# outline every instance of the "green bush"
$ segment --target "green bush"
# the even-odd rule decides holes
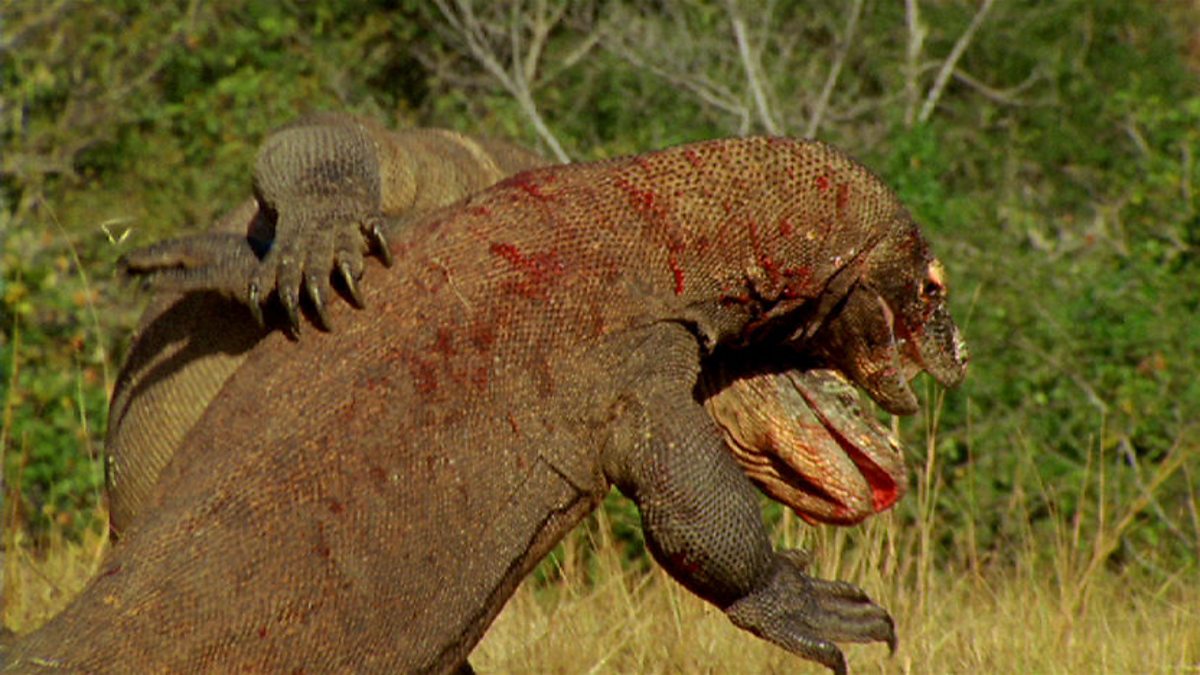
[[[1059,513],[1096,513],[1094,467],[1101,467],[1113,499],[1134,499],[1173,449],[1184,448],[1196,476],[1195,421],[1200,413],[1197,269],[1200,231],[1196,205],[1200,91],[1183,41],[1190,18],[1184,10],[1159,3],[1015,0],[998,4],[975,35],[927,120],[915,119],[941,66],[979,5],[969,2],[922,2],[926,35],[918,73],[907,68],[904,3],[867,3],[818,134],[848,148],[892,183],[921,222],[949,270],[955,315],[965,327],[974,360],[965,386],[945,398],[936,429],[938,515],[999,553],[1026,528],[1049,525]],[[502,136],[545,147],[522,107],[470,53],[430,2],[272,3],[229,0],[185,4],[59,2],[6,5],[0,77],[4,270],[0,277],[0,361],[3,368],[7,476],[33,526],[93,507],[98,494],[106,396],[142,297],[115,283],[112,262],[130,246],[205,224],[246,195],[254,148],[269,129],[311,109],[352,109],[400,126],[422,123]],[[602,3],[572,6],[546,34],[530,90],[548,127],[573,157],[587,160],[765,127],[732,44],[724,7],[712,3]],[[781,132],[798,133],[810,118],[846,22],[836,5],[776,3],[770,17],[742,7],[751,36],[760,46],[762,83]],[[1124,544],[1132,558],[1156,565],[1196,558],[1195,537],[1185,536],[1194,490],[1183,471],[1168,480]],[[510,9],[491,9],[488,38],[501,65],[511,67]],[[926,448],[929,420],[917,418],[900,426],[911,448]],[[640,551],[629,512],[611,511],[631,551]],[[1028,513],[1005,508],[1014,493],[1038,495]],[[616,49],[613,30],[658,35]],[[904,501],[901,516],[912,519],[916,503]]]

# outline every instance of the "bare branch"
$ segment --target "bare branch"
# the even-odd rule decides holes
[[[548,33],[552,24],[541,25],[544,17],[544,4],[540,7],[537,21],[533,27],[534,37],[523,65],[521,54],[521,27],[519,23],[519,9],[514,5],[509,20],[509,39],[513,50],[511,72],[501,64],[498,56],[491,46],[484,25],[475,13],[470,0],[455,0],[455,8],[451,8],[447,0],[435,0],[435,4],[448,24],[462,41],[469,55],[477,61],[516,101],[539,137],[549,148],[557,160],[564,163],[571,160],[541,116],[533,99],[530,87],[531,77],[527,77],[527,73],[536,74],[537,64],[545,37],[538,32]],[[556,13],[555,20],[562,14]]]
[[[908,31],[908,41],[906,53],[905,80],[906,106],[904,119],[906,127],[911,127],[915,120],[917,104],[920,97],[920,87],[919,82],[922,69],[920,63],[924,40],[927,34],[927,29],[920,23],[919,8],[919,0],[906,0],[906,20]]]
[[[668,71],[656,65],[643,60],[631,51],[620,52],[621,57],[636,67],[643,68],[671,83],[684,88],[696,95],[700,100],[727,113],[735,115],[742,119],[744,125],[749,118],[750,112],[736,100],[731,92],[706,78],[698,77],[685,77],[678,73]]]
[[[957,40],[942,66],[928,94],[917,119],[918,123],[924,123],[930,118],[940,99],[945,87],[954,71],[957,63],[969,45],[973,37],[993,5],[995,0],[983,0],[982,4],[973,17],[970,23]]]
[[[510,3],[507,21],[510,56],[513,80],[528,82],[534,79],[531,72],[528,76],[522,64],[521,55],[523,51],[520,32],[521,14],[520,9],[517,3]],[[474,0],[458,0],[460,6],[468,5]]]
[[[575,66],[587,56],[601,40],[601,35],[600,31],[591,31],[586,36],[579,44],[566,55],[558,59],[558,64],[543,77],[544,81],[552,81],[561,73]]]
[[[524,72],[526,80],[530,82],[534,81],[543,51],[551,31],[562,20],[567,7],[567,3],[560,3],[547,15],[546,0],[538,0],[531,30],[531,39],[524,62]]]
[[[734,0],[727,0],[726,5],[744,72],[755,103],[760,121],[766,131],[773,135],[780,135],[780,130],[770,108],[759,72],[760,68],[758,60],[752,52],[747,38],[745,24],[738,11]]]
[[[1016,106],[1026,106],[1031,104],[1016,98],[1018,94],[1028,89],[1040,79],[1040,71],[1035,67],[1026,79],[1018,85],[1005,89],[997,89],[978,80],[961,70],[956,70],[953,74],[954,78],[964,83],[986,98],[1001,105]]]
[[[1127,115],[1122,127],[1125,131],[1127,135],[1137,148],[1142,158],[1149,158],[1154,152],[1139,129],[1136,120],[1132,115]]]
[[[832,93],[840,74],[854,37],[863,6],[863,0],[854,0],[842,37],[822,90],[814,107],[805,132],[806,137],[815,137],[819,129],[826,111]]]
[[[638,69],[648,72],[689,93],[706,106],[735,117],[738,123],[737,133],[744,134],[750,131],[752,112],[744,102],[744,96],[738,95],[718,81],[741,81],[740,68],[723,41],[713,35],[693,33],[681,12],[670,15],[670,26],[659,20],[648,20],[640,13],[619,8],[609,12],[602,27],[592,32],[598,34],[604,49]]]

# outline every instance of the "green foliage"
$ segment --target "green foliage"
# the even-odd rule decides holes
[[[949,272],[955,314],[965,326],[974,361],[965,386],[946,397],[936,425],[936,501],[947,550],[968,530],[998,556],[1028,528],[1053,527],[1057,513],[1096,516],[1094,467],[1104,468],[1106,494],[1131,501],[1144,493],[1146,477],[1176,448],[1185,448],[1196,476],[1195,421],[1200,415],[1200,293],[1200,236],[1195,159],[1200,153],[1200,89],[1183,41],[1189,16],[1182,8],[1133,0],[1013,0],[995,4],[924,123],[916,119],[942,64],[979,6],[974,2],[920,2],[925,38],[916,74],[907,67],[905,3],[868,1],[818,135],[848,148],[887,179],[922,223]],[[15,387],[3,397],[12,412],[6,459],[10,487],[19,472],[25,512],[32,518],[90,508],[96,498],[107,381],[136,315],[136,303],[111,280],[112,262],[126,247],[207,222],[244,197],[254,149],[266,131],[310,109],[356,109],[399,127],[421,122],[541,144],[522,105],[470,54],[431,2],[275,3],[237,0],[152,6],[140,0],[106,3],[58,2],[7,4],[0,64],[0,196],[5,267],[0,277],[0,368],[19,364]],[[546,32],[529,88],[547,125],[574,158],[599,158],[763,127],[721,3],[603,3],[569,12]],[[773,3],[770,15],[745,2],[742,11],[751,38],[760,41],[761,83],[780,129],[795,134],[807,127],[846,22],[836,3]],[[1196,557],[1195,541],[1178,532],[1196,498],[1184,472],[1165,482],[1124,542],[1130,556],[1154,565]],[[504,68],[516,63],[511,35],[531,41],[530,22],[505,23],[522,13],[475,3],[492,24],[485,39]],[[640,552],[635,513],[610,506],[606,512],[631,554]],[[909,446],[924,449],[935,429],[927,418],[900,425]],[[1014,494],[1031,495],[1028,510],[1005,507]],[[901,502],[901,517],[916,522],[918,503]]]
[[[20,510],[37,532],[53,518],[64,520],[95,511],[102,483],[101,451],[110,378],[136,317],[137,303],[112,278],[116,258],[133,243],[144,243],[186,226],[203,226],[247,194],[249,165],[258,141],[269,129],[310,109],[353,107],[360,102],[401,106],[409,92],[393,89],[377,96],[364,81],[345,85],[349,66],[366,79],[404,67],[410,60],[399,48],[416,27],[365,3],[356,6],[226,2],[154,6],[143,2],[87,3],[67,1],[4,6],[0,144],[6,148],[0,167],[3,257],[0,347],[7,368],[19,366],[12,390],[6,376],[4,398],[13,423],[5,428],[7,485],[20,488]]]
[[[102,437],[107,409],[107,358],[103,342],[78,320],[95,312],[96,292],[83,281],[70,253],[50,237],[39,237],[25,231],[7,238],[3,255],[4,273],[0,278],[0,323],[5,329],[0,347],[0,397],[5,412],[6,466],[10,486],[19,490],[22,499],[17,509],[35,531],[42,531],[53,522],[68,531],[89,525],[102,489],[102,467],[97,439]]]

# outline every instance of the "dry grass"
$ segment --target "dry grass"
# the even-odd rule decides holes
[[[79,539],[63,537],[60,533],[50,533],[46,544],[36,551],[27,543],[21,530],[13,524],[12,518],[6,518],[5,526],[2,589],[4,594],[0,598],[4,626],[19,633],[31,630],[47,620],[62,609],[74,598],[96,571],[107,549],[107,535],[91,530],[85,531]],[[97,522],[106,522],[106,514],[98,514]]]
[[[846,656],[855,672],[981,673],[1200,673],[1200,583],[1179,578],[1157,585],[1125,578],[1100,569],[1091,577],[1086,602],[1078,603],[1056,583],[1053,569],[973,574],[937,569],[922,593],[913,584],[890,582],[877,570],[839,576],[857,581],[894,614],[902,641],[894,657],[881,645],[845,645]],[[823,672],[731,626],[721,613],[682,590],[660,571],[645,575],[623,572],[614,554],[600,554],[598,582],[587,588],[579,583],[580,570],[565,570],[565,581],[546,590],[527,582],[510,602],[475,652],[472,662],[482,672],[596,673]],[[839,567],[825,550],[818,557],[818,573],[831,577]],[[851,533],[851,537],[888,538],[879,526],[875,532]],[[847,538],[839,533],[826,538]]]
[[[1058,583],[1060,560],[1030,561],[991,571],[934,569],[924,584],[910,582],[920,565],[893,558],[913,533],[901,532],[886,516],[861,529],[780,532],[805,538],[797,543],[817,548],[816,574],[856,580],[893,613],[902,639],[894,657],[881,645],[844,645],[854,672],[981,673],[1200,673],[1200,585],[1194,575],[1153,583],[1112,573],[1103,566],[1092,569],[1082,596]],[[817,668],[734,628],[720,612],[682,590],[657,568],[649,574],[624,571],[614,547],[600,540],[586,575],[582,563],[567,563],[558,582],[523,584],[477,649],[471,661],[480,672],[593,673],[822,672]],[[58,538],[41,555],[32,555],[9,531],[11,545],[5,563],[5,625],[20,631],[32,628],[61,608],[92,574],[104,550],[100,535],[87,535],[81,543]],[[583,536],[573,537],[576,547],[587,547]],[[578,562],[589,557],[582,554],[567,557]]]
[[[1080,490],[1091,500],[1077,512],[1052,514],[1054,526],[1037,535],[1031,527],[1000,562],[988,562],[988,553],[977,549],[973,531],[945,533],[938,510],[936,437],[931,433],[912,499],[918,515],[916,522],[903,526],[893,514],[884,514],[857,528],[809,528],[786,516],[775,534],[781,546],[815,550],[813,575],[856,582],[893,613],[902,643],[894,656],[881,645],[844,645],[847,658],[855,672],[980,673],[1200,673],[1200,573],[1194,563],[1173,576],[1121,572],[1106,563],[1169,476],[1193,465],[1200,454],[1195,443],[1182,442],[1148,474],[1138,498],[1121,500],[1109,492],[1102,470],[1085,478]],[[512,598],[473,655],[472,662],[479,671],[513,673],[822,672],[818,668],[734,628],[720,612],[682,590],[658,568],[646,574],[624,568],[602,513],[594,542],[584,529],[569,537],[554,582],[527,581]],[[80,541],[53,535],[39,552],[33,553],[11,508],[4,512],[3,625],[18,632],[30,631],[58,611],[83,587],[99,565],[107,546],[103,534],[86,532]],[[1007,507],[1026,513],[1026,497],[1014,494]],[[1035,467],[1036,449],[1018,447],[1027,466]],[[936,429],[936,405],[929,428]],[[932,543],[949,539],[953,547]]]

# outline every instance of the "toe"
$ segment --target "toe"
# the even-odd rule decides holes
[[[305,274],[305,289],[321,327],[326,330],[332,329],[326,305],[326,299],[332,295],[329,283],[329,276],[327,272],[310,271]]]

